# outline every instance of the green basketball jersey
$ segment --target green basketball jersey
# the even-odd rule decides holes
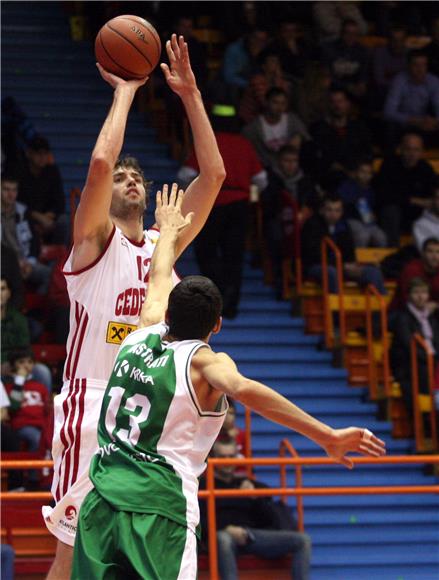
[[[121,345],[104,397],[98,427],[99,450],[91,462],[90,477],[98,493],[117,510],[159,514],[188,527],[194,531],[199,522],[198,493],[198,478],[204,470],[206,458],[222,426],[228,406],[223,398],[219,412],[202,412],[190,376],[191,359],[199,348],[211,348],[203,342],[195,339],[168,343],[161,340],[168,330],[164,323],[132,332]]]

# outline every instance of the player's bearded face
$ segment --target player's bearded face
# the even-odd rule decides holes
[[[135,169],[129,168],[118,168],[113,175],[113,192],[110,210],[111,215],[123,219],[137,217],[141,218],[146,210],[146,196],[145,187],[142,177]]]

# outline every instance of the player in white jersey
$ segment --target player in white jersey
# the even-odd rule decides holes
[[[379,456],[385,453],[384,443],[367,430],[353,427],[335,430],[315,419],[268,387],[241,375],[230,357],[223,353],[214,353],[208,344],[211,334],[221,329],[221,294],[210,279],[199,276],[187,277],[172,289],[171,273],[178,234],[191,218],[181,216],[181,201],[174,186],[168,202],[167,190],[157,202],[156,218],[162,225],[162,234],[152,259],[151,278],[138,329],[122,343],[103,401],[98,430],[100,447],[91,464],[90,473],[95,489],[90,491],[81,508],[75,551],[72,580],[142,578],[150,580],[195,580],[197,573],[197,559],[195,535],[199,517],[197,498],[198,478],[205,468],[205,459],[219,432],[226,413],[224,394],[233,397],[266,417],[301,433],[322,446],[330,457],[350,467],[352,463],[345,453],[354,450],[365,455]]]
[[[147,185],[137,161],[131,157],[118,162],[123,142],[128,113],[137,90],[148,79],[124,81],[98,66],[101,75],[114,89],[113,102],[99,135],[92,154],[87,179],[75,217],[72,250],[64,267],[71,304],[70,327],[63,389],[55,399],[55,431],[53,444],[54,474],[52,490],[56,503],[55,508],[43,507],[43,514],[48,528],[58,539],[56,557],[48,576],[48,580],[58,580],[70,577],[71,559],[76,530],[77,515],[86,491],[81,475],[88,472],[90,459],[97,449],[97,424],[104,391],[112,369],[117,350],[124,337],[135,328],[147,285],[151,258],[158,233],[154,229],[143,232],[143,217],[147,202]],[[179,239],[176,257],[180,254],[202,228],[225,177],[224,166],[190,64],[187,45],[182,37],[173,36],[166,46],[170,65],[160,64],[168,85],[181,98],[192,129],[194,143],[201,170],[197,179],[189,186],[184,202],[184,212],[195,211],[192,222]]]

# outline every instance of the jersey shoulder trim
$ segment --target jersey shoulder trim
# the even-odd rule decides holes
[[[190,352],[187,359],[185,371],[185,382],[191,399],[200,417],[220,417],[225,415],[229,406],[226,403],[222,411],[203,411],[199,402],[191,379],[190,372],[190,368],[192,359],[195,353],[201,348],[205,347],[210,348],[210,346],[204,343],[196,344]]]
[[[70,258],[73,251],[73,245],[66,260],[63,267],[63,271],[62,271],[65,276],[74,276],[79,275],[91,269],[102,259],[111,243],[114,237],[116,231],[116,227],[113,223],[113,228],[103,249],[101,252],[93,262],[83,268],[79,270],[73,271],[66,271],[65,269],[66,265]]]

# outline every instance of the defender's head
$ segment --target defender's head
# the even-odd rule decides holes
[[[114,217],[123,219],[138,217],[141,221],[149,201],[149,191],[152,183],[145,179],[143,172],[136,158],[130,156],[126,156],[117,160],[113,173],[113,192],[110,212]]]
[[[181,281],[172,291],[169,297],[168,308],[166,315],[166,321],[169,326],[169,335],[178,340],[198,339],[203,340],[208,339],[210,334],[219,332],[221,325],[222,297],[216,285],[208,278],[201,276],[188,276]]]

